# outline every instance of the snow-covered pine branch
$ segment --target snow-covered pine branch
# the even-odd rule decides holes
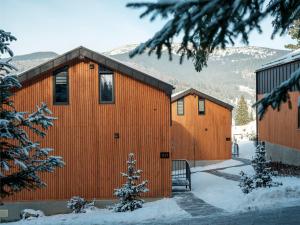
[[[127,3],[127,7],[144,10],[139,17],[142,18],[149,16],[151,22],[158,17],[166,20],[165,25],[150,38],[146,42],[142,43],[130,53],[131,58],[147,51],[149,55],[155,53],[159,59],[161,57],[163,48],[167,48],[170,60],[172,59],[172,50],[175,37],[180,36],[181,38],[180,48],[178,48],[177,53],[180,57],[180,63],[185,58],[192,58],[196,70],[200,71],[206,66],[209,55],[215,50],[226,47],[229,45],[234,45],[237,40],[242,42],[248,44],[249,34],[254,30],[262,31],[260,26],[263,19],[269,16],[272,20],[273,30],[271,38],[274,38],[276,34],[282,35],[286,33],[296,19],[300,19],[300,1],[286,0],[261,0],[251,1],[229,0],[164,0],[160,1]],[[299,77],[300,69],[298,69],[286,83],[281,85],[274,91],[265,97],[255,105],[259,105],[259,115],[261,119],[268,106],[279,109],[281,103],[286,102],[288,98],[288,92],[291,87],[299,83]]]
[[[148,182],[147,180],[139,184],[137,183],[140,178],[142,171],[143,170],[138,170],[135,168],[136,160],[134,160],[134,154],[130,153],[128,158],[127,165],[127,173],[122,173],[120,174],[128,180],[126,182],[121,188],[115,189],[114,194],[116,196],[119,198],[119,202],[114,206],[114,211],[119,212],[130,211],[128,210],[132,211],[136,209],[141,208],[144,202],[141,198],[140,200],[140,195],[149,191],[146,187],[146,186]]]
[[[45,130],[52,126],[55,118],[50,115],[51,113],[46,104],[42,102],[41,106],[37,106],[37,111],[30,114],[26,112],[19,112],[15,109],[12,97],[15,90],[21,87],[17,77],[11,74],[7,74],[13,67],[8,66],[8,62],[3,63],[0,59],[0,195],[1,199],[16,192],[22,191],[24,189],[34,189],[44,187],[46,184],[40,179],[40,172],[53,172],[55,168],[64,166],[61,156],[52,156],[48,154],[53,150],[50,148],[42,148],[39,143],[31,140],[26,130],[30,130],[38,136],[43,137],[46,135]],[[9,41],[16,40],[11,34],[0,30],[0,54],[8,53],[11,57],[13,54],[9,47]]]
[[[257,108],[258,110],[257,112],[260,120],[262,118],[266,111],[269,106],[270,106],[274,109],[280,110],[280,108],[281,104],[286,102],[290,100],[289,93],[287,92],[292,91],[293,86],[296,86],[297,90],[300,91],[300,69],[297,69],[296,71],[292,73],[290,78],[287,80],[283,82],[269,93],[264,95],[263,98],[256,102],[253,106],[254,107],[259,107]]]

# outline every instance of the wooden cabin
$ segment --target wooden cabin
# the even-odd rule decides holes
[[[282,162],[288,164],[300,166],[300,94],[295,87],[289,93],[290,99],[290,103],[283,103],[280,108],[280,111],[274,110],[270,107],[268,109],[262,120],[257,120],[257,131],[258,139],[265,142],[266,146],[266,152],[267,158],[273,161]],[[261,99],[263,95],[271,92],[275,88],[288,79],[294,71],[300,68],[300,51],[295,51],[281,58],[264,65],[256,71],[256,94],[257,100]]]
[[[188,89],[188,90],[172,95],[172,126],[171,135],[172,155],[172,159],[186,159],[192,162],[192,166],[197,164],[198,161],[207,160],[222,160],[231,158],[231,135],[232,113],[233,106],[194,89]]]
[[[47,183],[47,187],[36,191],[23,191],[11,197],[10,200],[64,200],[78,195],[88,199],[113,199],[113,190],[125,182],[120,173],[127,171],[126,161],[130,152],[135,153],[138,168],[143,170],[142,178],[149,181],[149,192],[145,197],[160,197],[171,196],[171,158],[161,158],[161,153],[170,152],[170,139],[171,119],[170,104],[173,86],[110,58],[83,47],[79,47],[47,62],[20,74],[19,78],[23,86],[15,95],[15,106],[20,111],[32,111],[36,105],[45,101],[57,119],[54,127],[50,128],[45,139],[40,140],[43,146],[54,148],[53,155],[62,156],[66,164],[64,168],[58,169],[53,173],[47,173],[42,175],[43,180]]]

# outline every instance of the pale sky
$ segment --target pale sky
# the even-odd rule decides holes
[[[1,29],[12,32],[19,40],[10,46],[16,55],[25,54],[38,51],[53,51],[59,53],[63,53],[81,45],[99,52],[107,51],[128,44],[132,44],[144,42],[163,26],[163,21],[149,22],[149,19],[139,19],[139,11],[131,9],[125,7],[126,3],[135,0],[1,0]],[[284,49],[285,43],[294,43],[288,35],[281,37],[277,37],[273,40],[270,39],[272,28],[270,19],[266,19],[262,24],[263,34],[252,33],[250,39],[250,45],[280,49]],[[241,44],[236,45],[241,47]]]

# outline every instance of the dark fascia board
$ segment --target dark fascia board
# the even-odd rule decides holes
[[[195,89],[191,88],[177,95],[176,96],[176,93],[174,97],[172,97],[172,103],[188,95],[194,95],[192,94],[199,96],[217,104],[226,108],[232,111],[234,107],[231,105],[213,97],[203,93]]]
[[[80,46],[81,47],[76,48],[57,57],[37,66],[19,74],[19,82],[23,83],[38,77],[48,71],[56,69],[61,66],[77,58],[81,59],[88,58],[113,70],[121,72],[123,74],[141,82],[149,85],[157,89],[164,91],[167,95],[171,96],[174,87],[171,85],[147,74],[130,67],[116,60],[93,51],[84,47]]]

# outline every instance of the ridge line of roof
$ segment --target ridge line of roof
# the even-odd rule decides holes
[[[172,103],[178,100],[179,99],[191,94],[195,94],[201,97],[203,97],[213,102],[230,110],[231,110],[235,107],[225,102],[214,97],[199,91],[193,88],[190,88],[186,90],[178,93],[179,94],[174,93],[171,99],[171,101]]]
[[[27,70],[19,74],[18,75],[20,82],[22,83],[32,79],[50,70],[58,68],[60,66],[77,58],[81,59],[88,58],[100,64],[102,64],[114,70],[116,70],[134,79],[163,91],[167,94],[171,96],[174,87],[170,84],[154,77],[146,73],[136,69],[129,66],[124,63],[102,54],[94,51],[82,46],[80,46],[60,55],[41,64]]]

